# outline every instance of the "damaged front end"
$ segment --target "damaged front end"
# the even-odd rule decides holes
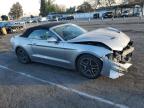
[[[134,47],[132,46],[133,44],[133,42],[129,42],[129,44],[121,51],[113,51],[113,53],[111,54],[106,55],[106,56],[108,60],[104,60],[107,62],[104,63],[104,67],[106,66],[107,68],[103,70],[103,72],[110,71],[108,72],[109,74],[107,76],[113,79],[115,79],[123,75],[124,75],[125,71],[126,73],[128,69],[132,64],[129,62],[131,62],[132,54],[134,50]]]

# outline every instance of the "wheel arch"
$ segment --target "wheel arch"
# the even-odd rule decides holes
[[[25,48],[21,46],[17,46],[15,49],[15,54],[17,54],[17,50],[20,48],[21,48],[28,54],[29,58],[31,58],[29,53],[28,52]]]
[[[27,52],[22,46],[17,46],[15,49],[15,53],[17,53],[17,51],[20,47],[21,48]]]
[[[31,59],[29,53],[28,54],[27,50],[24,50],[26,49],[20,46],[17,46],[15,49],[15,53],[19,59],[19,54],[17,53],[18,49],[19,49],[23,50],[25,55],[26,55],[27,61],[25,62],[23,62],[19,60],[20,62],[26,64],[31,62]]]
[[[77,71],[77,63],[80,57],[84,55],[89,55],[94,56],[99,59],[102,63],[102,67],[103,65],[103,60],[101,59],[102,58],[97,55],[90,53],[82,53],[78,55],[75,60],[75,68]]]

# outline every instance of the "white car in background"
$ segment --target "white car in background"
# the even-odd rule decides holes
[[[39,22],[44,22],[48,21],[47,17],[41,17],[39,20]]]
[[[23,20],[18,20],[14,22],[15,24],[20,25],[18,24],[23,25],[26,23],[24,20]]]

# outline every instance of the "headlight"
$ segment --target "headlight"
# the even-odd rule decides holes
[[[132,46],[134,42],[132,40],[131,42],[130,40],[129,45]]]
[[[114,55],[111,53],[112,54],[107,54],[106,56],[109,60],[113,60],[114,59]]]

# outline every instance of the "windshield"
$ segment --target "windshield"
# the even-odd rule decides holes
[[[61,39],[62,37],[65,41],[73,39],[79,36],[80,35],[81,35],[87,32],[86,30],[80,27],[73,24],[66,24],[68,25],[64,25],[54,28],[53,31],[56,32],[60,37],[61,35]]]

